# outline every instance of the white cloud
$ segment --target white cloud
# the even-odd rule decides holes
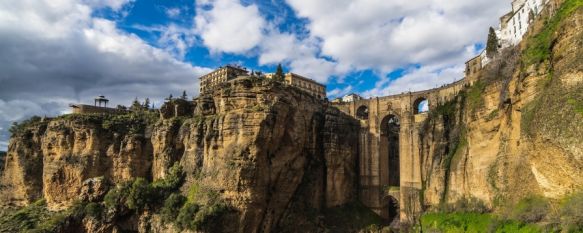
[[[258,7],[252,4],[244,7],[238,0],[213,0],[211,1],[203,1],[197,2],[197,14],[195,18],[196,30],[201,37],[205,46],[214,52],[243,53],[257,46],[261,41],[266,23],[259,13]]]
[[[334,98],[341,97],[348,94],[352,92],[353,88],[351,85],[349,85],[343,88],[338,88],[328,91],[327,94],[328,98]]]
[[[136,1],[134,0],[83,0],[82,2],[86,3],[85,4],[94,8],[101,8],[108,7],[115,11],[116,11],[120,10],[123,6],[127,4]],[[66,1],[51,1],[54,2],[72,2],[68,0],[64,0]]]
[[[425,90],[438,87],[450,83],[454,82],[462,78],[465,69],[465,65],[457,65],[452,67],[443,68],[439,66],[427,66],[416,69],[409,70],[407,74],[397,79],[393,80],[384,79],[384,81],[377,83],[376,87],[363,93],[363,96],[367,97],[378,96],[383,96],[399,94],[404,92]]]
[[[179,8],[169,8],[165,10],[166,15],[171,18],[177,18],[181,13],[181,9]]]
[[[208,68],[196,67],[175,58],[174,53],[150,45],[135,35],[119,30],[114,21],[92,16],[92,12],[98,7],[109,7],[115,10],[124,8],[124,4],[131,1],[83,1],[63,0],[59,1],[45,0],[5,0],[0,2],[0,73],[0,125],[4,128],[0,132],[0,142],[6,141],[8,125],[13,121],[19,121],[34,115],[46,115],[53,116],[67,111],[69,103],[79,102],[91,103],[94,96],[104,94],[112,100],[111,105],[128,104],[136,97],[142,98],[149,97],[158,103],[171,92],[177,95],[186,89],[189,94],[194,95],[198,93],[198,76],[208,72]],[[179,30],[170,28],[163,40],[172,41],[179,55],[189,45],[177,43],[179,36],[174,36]]]
[[[405,91],[429,88],[453,81],[448,74],[454,68],[456,79],[463,78],[462,67],[465,61],[475,55],[476,51],[467,52],[477,43],[484,43],[489,25],[498,25],[498,18],[509,10],[509,2],[505,0],[478,0],[474,1],[458,0],[415,1],[397,0],[392,1],[380,0],[322,0],[318,1],[286,0],[298,16],[308,20],[309,36],[320,41],[320,55],[332,58],[337,66],[350,71],[371,69],[383,76],[397,68],[415,65],[422,66],[419,70],[410,71],[410,74],[397,80],[392,81],[387,78],[381,78],[374,88],[363,94],[370,96],[393,94]],[[320,70],[327,71],[330,67],[322,66]]]
[[[405,66],[409,64],[430,63],[437,61],[445,57],[460,56],[459,51],[465,47],[484,40],[489,25],[497,24],[497,19],[508,7],[508,2],[503,0],[451,1],[412,1],[398,0],[394,1],[376,0],[326,0],[316,1],[286,0],[300,17],[306,18],[310,21],[309,25],[310,35],[322,39],[322,54],[331,57],[341,63],[345,63],[358,69],[366,69],[371,68],[387,72],[395,68]]]

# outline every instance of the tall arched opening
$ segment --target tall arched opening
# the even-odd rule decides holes
[[[420,97],[414,101],[413,106],[414,114],[417,114],[429,111],[429,103],[426,97]]]
[[[387,174],[386,185],[393,187],[400,187],[400,153],[399,146],[400,120],[397,116],[393,115],[388,115],[381,120],[380,135],[380,141],[381,157],[385,157],[387,162],[386,166],[387,170],[386,169]]]
[[[388,220],[392,222],[396,219],[398,220],[399,218],[399,204],[398,199],[392,196],[387,196],[386,198],[387,199],[386,201],[387,205],[386,206],[387,210],[387,214]]]
[[[356,112],[356,117],[359,119],[364,120],[368,120],[369,116],[369,114],[368,107],[363,105],[358,108]]]

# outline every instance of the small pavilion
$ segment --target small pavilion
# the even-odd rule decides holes
[[[107,107],[107,105],[109,101],[105,96],[101,95],[94,99],[94,106],[102,107],[102,103],[103,105],[103,107]]]

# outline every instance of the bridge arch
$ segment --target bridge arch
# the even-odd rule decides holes
[[[393,187],[400,187],[400,136],[401,126],[400,119],[397,115],[389,114],[382,119],[380,127],[380,156],[386,158],[387,163],[381,167],[386,168],[387,180],[386,185]]]
[[[420,97],[418,97],[413,103],[413,110],[414,114],[424,113],[425,112],[429,111],[429,102],[427,98],[428,97],[422,96]]]
[[[357,108],[356,115],[357,118],[363,120],[368,120],[369,118],[369,111],[368,106],[364,105],[361,105],[361,106]]]
[[[384,203],[386,203],[385,207],[387,212],[387,216],[389,221],[393,221],[396,217],[398,220],[399,216],[399,212],[400,206],[398,198],[390,194],[392,193],[387,193],[387,197],[386,195],[385,198]]]

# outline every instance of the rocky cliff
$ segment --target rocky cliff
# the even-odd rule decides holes
[[[466,199],[479,200],[492,210],[512,205],[522,198],[534,195],[556,200],[583,188],[583,8],[580,1],[566,1],[560,9],[550,4],[530,29],[523,42],[517,47],[504,50],[478,74],[478,81],[459,95],[456,99],[433,110],[420,133],[424,190],[424,205],[436,209]]]
[[[50,210],[59,211],[75,206],[80,199],[100,203],[108,189],[121,190],[119,184],[141,177],[155,183],[168,177],[174,164],[180,164],[185,179],[178,192],[191,199],[203,190],[229,207],[227,216],[214,222],[227,232],[255,232],[292,231],[296,226],[318,227],[319,222],[315,217],[325,209],[353,202],[357,194],[357,180],[358,122],[331,107],[327,103],[297,89],[272,81],[252,77],[239,79],[225,84],[213,93],[200,96],[196,101],[173,100],[161,108],[159,116],[150,112],[133,113],[124,115],[68,115],[51,119],[37,119],[17,126],[10,141],[4,172],[1,178],[3,203],[21,207],[42,198]],[[113,216],[107,211],[108,220],[97,221],[86,218],[67,225],[74,232],[92,232],[122,230],[178,232],[178,228],[169,223],[162,223],[157,216],[157,206],[140,211]],[[139,182],[134,182],[132,187],[139,186]],[[115,193],[104,197],[110,199]]]

